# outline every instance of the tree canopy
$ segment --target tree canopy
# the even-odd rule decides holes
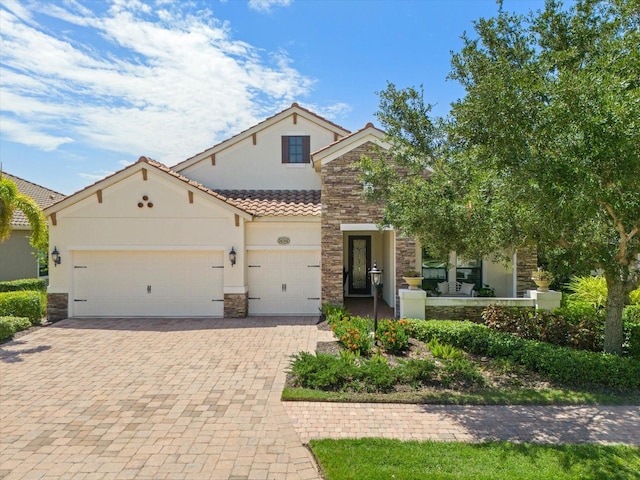
[[[48,237],[46,220],[42,211],[38,204],[30,197],[19,192],[17,187],[14,182],[2,176],[0,172],[0,242],[4,241],[10,236],[12,229],[11,221],[16,210],[19,210],[24,213],[31,227],[32,233],[30,239],[31,244],[38,249],[46,248],[47,240]]]
[[[521,16],[499,10],[495,17],[474,22],[474,36],[464,34],[462,51],[453,54],[450,78],[464,86],[465,96],[453,103],[448,119],[430,117],[431,106],[425,102],[423,90],[414,88],[398,89],[391,83],[381,95],[379,118],[390,139],[392,164],[376,156],[361,161],[365,180],[376,187],[371,195],[386,202],[385,221],[413,236],[437,254],[452,250],[476,256],[532,245],[545,250],[553,267],[559,270],[561,258],[573,271],[600,268],[604,273],[609,288],[604,350],[619,353],[622,347],[622,310],[629,291],[638,286],[638,256],[640,252],[640,0],[579,0],[567,9],[558,1],[547,0],[544,10]]]

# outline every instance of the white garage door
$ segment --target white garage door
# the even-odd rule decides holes
[[[73,316],[222,316],[224,306],[223,283],[223,252],[145,251],[79,251],[74,253]]]
[[[254,315],[319,315],[320,299],[320,251],[248,251],[249,314]]]

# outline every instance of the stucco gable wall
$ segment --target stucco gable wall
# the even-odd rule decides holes
[[[56,226],[50,221],[50,245],[58,247],[64,262],[50,271],[51,292],[66,292],[69,287],[73,264],[73,252],[77,250],[90,250],[163,249],[221,249],[227,252],[232,245],[240,249],[244,241],[244,220],[239,216],[237,226],[234,212],[216,203],[215,199],[200,191],[183,186],[160,172],[148,169],[146,182],[140,171],[102,190],[102,204],[95,193],[56,213]],[[225,277],[225,283],[232,285],[243,285],[239,268],[229,274],[239,277]],[[193,203],[190,204],[189,191],[193,191]]]
[[[322,166],[322,191],[321,238],[323,255],[322,260],[322,294],[323,302],[343,304],[343,264],[344,260],[343,233],[340,228],[340,224],[366,224],[377,223],[382,220],[382,207],[365,201],[363,197],[363,186],[359,178],[359,173],[355,166],[363,154],[371,154],[372,143],[368,142]],[[396,250],[395,275],[397,287],[403,285],[402,272],[409,268],[415,268],[416,254],[413,240],[396,236],[395,246]]]
[[[256,142],[254,146],[252,135],[216,153],[214,166],[210,156],[180,172],[180,173],[212,189],[254,189],[267,190],[271,189],[316,190],[320,189],[321,181],[319,175],[310,164],[291,165],[282,163],[282,152],[281,137],[291,135],[310,136],[311,153],[335,141],[334,132],[326,129],[298,115],[294,124],[292,115],[287,118],[256,133]]]

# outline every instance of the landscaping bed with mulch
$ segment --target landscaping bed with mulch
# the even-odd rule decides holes
[[[564,385],[506,358],[494,358],[475,354],[445,345],[410,338],[406,349],[401,352],[391,353],[374,344],[369,355],[361,356],[345,348],[344,341],[318,342],[315,354],[302,353],[294,357],[283,394],[284,400],[294,400],[461,404],[640,404],[640,392],[635,390]],[[318,329],[332,330],[327,322],[320,322]],[[368,372],[362,375],[348,364]],[[426,371],[420,371],[426,363]],[[327,359],[326,354],[334,360]]]

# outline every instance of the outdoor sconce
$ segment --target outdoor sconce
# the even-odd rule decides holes
[[[235,250],[234,247],[232,247],[229,253],[229,260],[232,267],[236,264],[236,257],[237,255]]]
[[[53,251],[51,253],[52,259],[55,267],[56,266],[60,264],[61,264],[61,258],[60,253],[57,249],[57,247],[54,247]]]

